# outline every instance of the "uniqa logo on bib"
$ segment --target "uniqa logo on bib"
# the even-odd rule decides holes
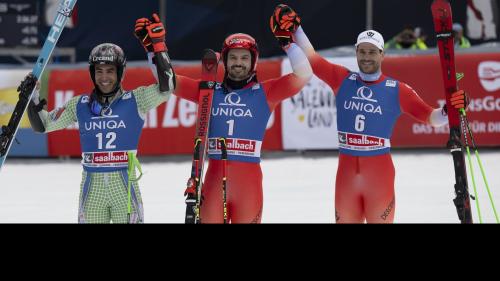
[[[478,76],[481,84],[486,91],[493,92],[500,90],[500,62],[496,61],[484,61],[479,64],[478,69]]]

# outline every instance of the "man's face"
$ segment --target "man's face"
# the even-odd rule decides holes
[[[248,78],[250,74],[251,68],[251,60],[252,60],[250,51],[245,49],[232,49],[228,51],[227,66],[227,70],[229,78],[235,81],[241,81]]]
[[[384,56],[383,51],[379,50],[375,45],[368,43],[362,43],[357,46],[356,55],[359,69],[364,73],[369,74],[375,73],[380,69]]]
[[[97,85],[97,86],[101,92],[106,94],[111,92],[112,91],[113,91],[116,86],[117,82],[117,70],[116,66],[112,65],[107,65],[103,64],[105,65],[96,65],[95,68],[95,81]]]

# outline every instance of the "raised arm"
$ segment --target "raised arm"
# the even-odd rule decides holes
[[[330,86],[334,91],[336,93],[342,82],[349,74],[351,72],[343,66],[331,63],[322,57],[317,53],[303,30],[304,29],[300,26],[295,33],[296,41],[297,43],[305,53],[309,60],[311,64],[314,73],[318,78],[322,80]]]
[[[282,45],[284,45],[291,40],[295,41],[300,48],[304,51],[312,67],[314,74],[327,83],[334,91],[335,94],[343,79],[348,76],[349,70],[342,66],[330,63],[315,52],[314,48],[303,30],[301,26],[301,20],[297,13],[289,6],[281,4],[276,7],[270,21],[271,25],[271,29]]]
[[[152,19],[142,18],[137,20],[134,33],[148,53],[148,60],[154,76],[159,83],[155,86],[153,85],[146,88],[142,87],[134,90],[134,92],[138,105],[139,110],[143,115],[151,109],[156,107],[163,102],[165,102],[176,87],[176,77],[169,58],[165,41],[166,31],[157,14],[153,14]]]
[[[174,95],[194,102],[198,102],[198,87],[199,81],[183,76],[177,75],[173,72],[168,55],[166,52],[167,48],[164,42],[165,31],[161,32],[163,28],[159,18],[156,14],[153,14],[153,19],[141,18],[136,21],[135,30],[135,35],[138,38],[148,54],[148,61],[153,74],[160,85],[160,90],[167,85],[169,89],[175,89]],[[172,70],[172,75],[169,75],[169,70]]]
[[[298,93],[314,75],[310,64],[302,49],[296,44],[293,34],[297,25],[300,24],[300,19],[293,10],[289,9],[284,5],[278,5],[270,19],[270,28],[276,38],[284,51],[286,52],[291,64],[293,72],[280,78],[266,81],[263,84],[271,110],[281,101]]]
[[[307,58],[301,49],[295,44],[291,43],[289,47],[285,50],[292,66],[293,72],[282,77],[263,82],[263,86],[266,93],[269,106],[272,111],[275,107],[275,106],[285,99],[297,94],[307,83],[313,76],[312,69]]]

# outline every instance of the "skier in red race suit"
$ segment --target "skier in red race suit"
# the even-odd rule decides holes
[[[302,50],[294,42],[291,32],[282,32],[275,35],[291,62],[293,73],[275,79],[259,82],[256,71],[259,53],[256,41],[250,35],[239,33],[230,35],[224,40],[221,52],[225,73],[223,82],[217,85],[214,91],[208,138],[208,149],[209,163],[204,183],[202,188],[201,223],[223,223],[222,169],[221,150],[212,144],[222,137],[227,138],[227,192],[228,220],[232,223],[261,223],[263,205],[262,174],[260,163],[261,148],[268,120],[272,112],[281,101],[298,93],[312,77],[312,70],[308,60]],[[199,81],[177,74],[175,95],[193,102],[198,103],[199,91]],[[140,26],[141,18],[137,24]]]
[[[280,4],[277,8],[280,12],[275,13],[276,21],[283,22],[282,28],[292,31],[296,41],[306,54],[316,75],[333,89],[336,97],[339,146],[339,162],[335,186],[335,214],[337,223],[393,223],[395,211],[395,196],[394,187],[395,171],[390,152],[390,140],[394,125],[401,113],[406,113],[421,122],[437,127],[447,124],[446,109],[429,107],[409,85],[386,76],[382,73],[381,66],[384,56],[384,40],[381,34],[373,30],[362,31],[359,35],[355,46],[359,72],[353,72],[342,66],[331,63],[317,54],[300,25],[300,17],[288,6]],[[452,103],[456,109],[464,108],[466,104],[466,93],[461,90],[452,95]]]

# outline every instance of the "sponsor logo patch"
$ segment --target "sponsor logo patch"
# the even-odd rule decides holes
[[[375,150],[390,147],[390,141],[387,139],[374,136],[370,136],[361,134],[347,133],[343,132],[339,132],[338,135],[339,143],[339,147],[352,150],[364,151]]]
[[[82,154],[82,164],[86,166],[93,167],[119,167],[128,165],[128,151],[116,151],[114,152],[86,152]]]

